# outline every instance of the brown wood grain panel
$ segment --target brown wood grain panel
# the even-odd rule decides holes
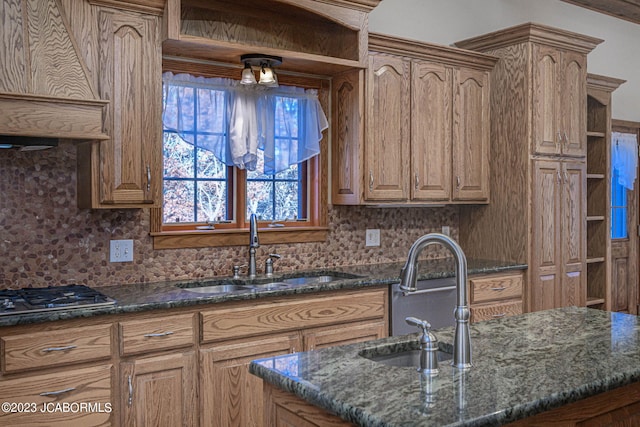
[[[387,336],[387,326],[385,321],[371,321],[344,325],[334,326],[319,328],[303,331],[303,337],[304,351],[310,351],[333,346],[343,345],[379,339],[383,338]]]
[[[521,300],[505,302],[473,306],[470,307],[471,315],[471,322],[477,322],[487,320],[496,319],[521,314],[523,313],[523,305]]]
[[[35,427],[100,426],[108,426],[114,424],[115,405],[111,398],[111,389],[113,374],[112,365],[102,365],[94,367],[68,370],[59,372],[13,379],[3,379],[0,389],[0,399],[4,402],[26,403],[31,402],[37,405],[37,412],[28,412],[20,411],[12,413],[5,411],[0,412],[0,424],[6,426],[28,425]],[[79,403],[85,402],[100,406],[103,411],[53,411],[44,413],[40,412],[44,404],[50,405]],[[57,395],[42,396],[42,393],[51,393],[61,392]],[[107,405],[111,406],[109,411]]]
[[[23,18],[24,2],[21,0],[8,0],[0,3],[0,14],[3,18],[3,26],[0,32],[2,35],[2,40],[0,43],[0,76],[0,92],[5,93],[26,93],[30,85],[30,76],[28,72],[29,62],[28,50],[24,19]]]
[[[638,420],[638,402],[640,402],[640,383],[634,383],[575,402],[507,425],[509,427],[539,427],[600,426],[604,425],[625,426],[631,427],[637,425],[634,420]],[[615,420],[614,424],[606,424],[606,420]]]
[[[42,332],[32,332],[25,334],[0,337],[3,351],[2,358],[2,372],[15,372],[33,369],[109,358],[111,354],[111,325],[107,324]]]
[[[469,280],[470,286],[470,302],[473,304],[483,302],[500,300],[521,297],[523,293],[523,278],[520,273],[519,275],[490,277],[482,278],[472,278]]]
[[[87,78],[85,68],[75,46],[75,42],[67,25],[66,18],[61,12],[57,0],[27,0],[22,3],[26,6],[27,27],[31,65],[31,85],[30,92],[39,95],[55,96],[62,98],[85,99],[91,100],[97,98],[90,82]]]
[[[183,354],[176,354],[138,359],[132,362],[121,363],[121,380],[120,389],[123,391],[119,397],[120,401],[122,425],[132,425],[141,426],[154,425],[189,426],[198,425],[199,413],[194,407],[194,402],[197,402],[196,369],[196,355],[192,352],[187,352]],[[131,403],[128,402],[131,395]]]
[[[121,341],[121,355],[128,355],[187,346],[191,346],[195,342],[194,325],[194,314],[178,315],[166,316],[161,318],[140,320],[133,320],[120,322],[119,326]]]
[[[304,301],[296,300],[285,300],[247,307],[229,308],[205,311],[201,312],[202,336],[202,342],[212,342],[218,340],[258,335],[262,333],[283,331],[359,320],[381,318],[386,315],[386,292],[382,290],[355,293],[345,293],[329,297],[308,297]]]
[[[290,393],[280,390],[265,382],[264,389],[265,412],[264,427],[282,427],[286,426],[299,427],[342,427],[353,426],[353,424],[345,421],[334,415],[329,413],[318,407],[310,404]]]

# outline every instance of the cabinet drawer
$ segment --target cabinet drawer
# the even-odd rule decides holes
[[[523,313],[521,300],[516,300],[507,302],[474,306],[470,307],[471,315],[471,322],[475,322],[506,317]]]
[[[194,314],[185,314],[152,319],[125,321],[120,323],[121,346],[121,354],[126,355],[189,346],[194,343],[193,324]]]
[[[109,358],[111,354],[111,324],[59,330],[36,332],[32,333],[1,337],[2,349],[2,369],[4,373],[15,372],[23,370],[96,360]]]
[[[201,313],[202,331],[202,341],[206,342],[248,336],[333,324],[340,324],[346,322],[380,318],[385,318],[386,308],[386,290],[377,290],[367,292],[349,293],[345,292],[339,295],[299,298],[259,304],[249,307],[241,307],[206,311]]]
[[[0,381],[0,401],[23,406],[19,412],[0,411],[0,425],[11,426],[86,426],[111,425],[112,402],[111,397],[112,365],[102,365],[94,367],[78,369],[71,369],[43,375],[35,375],[23,378]],[[87,404],[91,406],[81,408],[79,404]],[[63,404],[73,405],[64,410]],[[36,412],[31,411],[35,406]]]
[[[500,300],[516,298],[522,296],[523,280],[522,275],[512,275],[510,276],[498,276],[479,278],[474,278],[470,279],[470,301],[472,304],[476,303]]]

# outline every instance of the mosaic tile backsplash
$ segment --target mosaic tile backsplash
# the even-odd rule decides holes
[[[38,287],[76,283],[92,286],[125,285],[130,283],[151,282],[230,275],[232,266],[248,262],[248,247],[237,247],[171,250],[153,250],[149,229],[149,210],[78,210],[76,203],[76,148],[72,142],[62,141],[58,147],[44,151],[26,152],[0,149],[0,288]],[[452,238],[458,238],[458,208],[374,208],[343,206],[329,207],[329,235],[326,242],[295,244],[263,245],[257,251],[259,273],[267,253],[279,253],[283,257],[275,263],[275,271],[283,271],[403,261],[413,241],[425,233],[439,231],[444,224],[450,226]],[[134,239],[134,263],[109,263],[109,241],[113,239]],[[365,247],[365,231],[368,227],[381,229],[381,247]],[[440,246],[426,248],[424,258],[442,258],[448,255]]]

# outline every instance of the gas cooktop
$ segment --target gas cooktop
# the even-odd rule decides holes
[[[59,310],[66,310],[76,308],[92,308],[113,305],[116,301],[99,292],[84,285],[66,285],[64,286],[52,286],[44,288],[26,288],[15,290],[0,290],[0,316],[7,315],[12,315]]]

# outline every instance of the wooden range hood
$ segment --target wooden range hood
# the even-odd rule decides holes
[[[109,139],[103,131],[103,109],[109,103],[99,99],[82,58],[79,54],[65,15],[61,12],[58,0],[39,0],[35,9],[31,0],[0,1],[0,18],[4,24],[0,31],[4,42],[0,44],[0,135],[79,139]]]

